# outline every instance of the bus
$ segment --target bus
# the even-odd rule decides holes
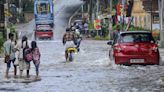
[[[49,26],[54,27],[54,7],[53,0],[35,0],[34,3],[34,10],[35,20],[36,26],[39,25],[51,25]]]
[[[54,7],[53,0],[35,0],[34,3],[34,7],[35,23],[35,27],[34,31],[35,35],[34,34],[36,41],[38,38],[42,38],[44,37],[52,39],[53,38],[53,34],[54,20]]]

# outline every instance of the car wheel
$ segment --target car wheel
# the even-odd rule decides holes
[[[72,52],[70,52],[69,57],[69,61],[72,62],[73,60]]]
[[[127,66],[131,66],[131,64],[127,63],[121,65]]]

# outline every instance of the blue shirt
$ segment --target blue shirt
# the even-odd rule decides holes
[[[15,52],[13,50],[15,46],[15,44],[14,46],[15,42],[12,42],[10,39],[8,40],[3,44],[4,48],[4,54],[10,55],[10,58],[11,60],[15,58]]]

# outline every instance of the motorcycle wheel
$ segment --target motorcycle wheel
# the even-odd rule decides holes
[[[69,57],[69,61],[72,62],[73,60],[72,52],[70,52]]]

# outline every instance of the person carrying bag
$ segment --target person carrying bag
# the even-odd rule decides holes
[[[6,74],[5,77],[8,78],[9,68],[10,70],[11,64],[12,63],[13,63],[14,69],[14,77],[16,77],[17,71],[17,67],[18,66],[14,65],[15,61],[15,57],[14,44],[14,34],[10,33],[8,35],[9,39],[6,41],[5,42],[3,45],[4,49],[4,53],[5,57],[4,58],[4,62],[5,62],[7,66],[6,70]]]
[[[8,54],[6,49],[5,47],[5,52],[4,63],[6,63],[10,60],[11,48],[11,43],[10,46],[9,52]]]

